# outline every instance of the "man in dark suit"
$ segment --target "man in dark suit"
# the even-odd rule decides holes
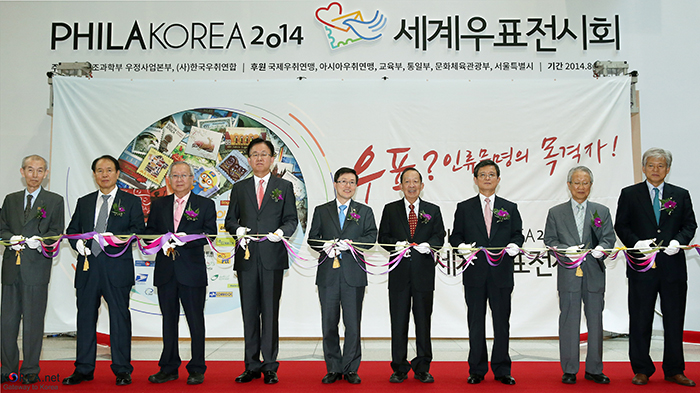
[[[308,240],[310,246],[321,254],[316,279],[321,307],[324,357],[328,373],[321,379],[324,384],[332,383],[344,377],[350,384],[358,384],[362,381],[357,373],[361,359],[361,336],[360,332],[362,307],[367,278],[364,261],[353,254],[350,249],[350,244],[354,242],[360,243],[355,248],[370,249],[377,239],[377,229],[372,209],[368,206],[352,200],[357,188],[358,177],[356,171],[350,168],[341,168],[334,174],[334,185],[336,192],[336,199],[315,208]],[[345,332],[343,350],[341,354],[338,326],[340,319],[341,305]]]
[[[511,375],[511,360],[508,352],[509,330],[509,322],[511,310],[511,296],[514,285],[514,258],[525,240],[522,231],[522,221],[516,204],[495,195],[496,189],[500,181],[500,169],[493,160],[483,160],[474,167],[474,181],[479,190],[479,195],[458,204],[455,214],[453,231],[449,238],[450,244],[464,254],[473,247],[502,248],[506,251],[502,256],[497,266],[490,266],[485,255],[481,255],[462,273],[467,307],[470,350],[468,360],[470,367],[469,384],[477,384],[481,382],[488,370],[488,358],[485,335],[486,304],[488,300],[492,313],[494,336],[494,342],[491,360],[491,368],[497,380],[507,385],[515,385],[515,380]]]
[[[204,309],[206,297],[207,271],[203,247],[209,243],[204,239],[184,243],[173,237],[156,256],[154,283],[158,289],[158,298],[162,315],[163,343],[163,350],[159,361],[160,371],[149,377],[149,381],[155,383],[164,383],[178,378],[178,371],[181,361],[178,351],[178,327],[181,303],[187,320],[191,338],[191,359],[186,368],[189,374],[187,384],[201,384],[204,380],[205,366],[205,330]],[[177,233],[179,237],[184,234],[200,234],[215,235],[217,231],[216,222],[216,210],[214,201],[192,193],[193,183],[193,170],[187,162],[174,162],[169,169],[168,175],[174,194],[152,201],[147,229],[147,233],[154,234]]]
[[[235,255],[234,269],[237,273],[244,327],[245,353],[244,357],[246,370],[236,378],[236,382],[245,383],[259,378],[264,372],[264,382],[268,384],[278,383],[277,370],[279,366],[277,359],[279,343],[279,307],[284,269],[288,269],[288,259],[287,250],[281,240],[283,236],[291,236],[296,229],[298,222],[293,185],[288,181],[271,175],[270,169],[274,158],[274,146],[270,142],[256,137],[247,147],[248,162],[252,168],[254,176],[235,183],[230,194],[230,202],[225,221],[225,227],[228,232],[237,235],[239,242]],[[253,234],[266,235],[266,241],[252,241],[245,235],[249,232]],[[259,361],[262,352],[263,362]]]
[[[48,290],[53,259],[43,256],[39,238],[56,236],[62,234],[64,229],[64,212],[63,197],[43,189],[41,185],[48,173],[47,161],[39,155],[31,155],[23,159],[20,172],[26,183],[26,189],[7,195],[0,213],[0,238],[9,239],[16,244],[6,248],[3,256],[2,267],[2,303],[0,307],[0,337],[2,370],[1,375],[2,383],[9,382],[8,374],[21,372],[22,383],[27,384],[38,382],[40,370],[39,362],[42,345]],[[19,331],[20,320],[23,320],[23,362],[19,371],[19,351],[17,343]],[[37,251],[24,250],[26,246]],[[48,239],[44,243],[54,243]],[[19,244],[24,240],[26,244]]]
[[[79,254],[76,266],[75,284],[77,297],[77,350],[74,373],[62,381],[66,385],[74,385],[93,378],[96,358],[96,327],[102,296],[108,304],[110,331],[110,343],[112,359],[111,369],[116,376],[116,385],[127,385],[131,383],[131,317],[129,309],[129,294],[134,283],[134,268],[131,246],[120,257],[111,257],[105,254],[116,254],[122,249],[104,244],[104,252],[98,243],[99,238],[96,234],[92,240],[70,240],[71,245]],[[145,232],[144,216],[140,198],[117,189],[116,184],[120,171],[119,163],[113,156],[105,155],[94,160],[92,164],[93,175],[99,190],[80,198],[66,232],[70,234],[81,234],[95,231],[104,235],[120,235],[141,234]]]
[[[415,378],[424,383],[431,383],[435,380],[429,372],[432,355],[431,340],[430,336],[435,276],[435,260],[430,248],[440,249],[444,243],[445,232],[440,207],[419,198],[420,194],[424,187],[421,174],[414,168],[407,168],[401,174],[401,189],[405,198],[385,205],[382,215],[379,231],[379,242],[390,254],[414,244],[401,261],[389,274],[389,303],[391,320],[392,374],[389,382],[400,383],[406,379],[408,371],[413,369]],[[415,323],[417,356],[409,363],[407,359],[408,333],[411,307]]]
[[[559,339],[560,361],[563,372],[562,382],[568,384],[576,384],[576,375],[579,370],[581,303],[583,301],[588,330],[588,349],[586,358],[585,379],[606,385],[610,380],[603,372],[602,352],[603,348],[603,331],[602,316],[604,305],[605,277],[604,249],[613,249],[616,239],[610,214],[608,208],[602,205],[588,200],[593,180],[592,172],[585,165],[571,168],[567,177],[567,184],[572,196],[569,201],[551,208],[548,213],[544,235],[544,245],[566,252],[571,257],[559,256],[568,264],[581,249],[592,249],[583,262],[576,268],[559,263],[557,270],[557,287],[559,294],[560,315],[559,320]]]
[[[653,245],[665,246],[665,250],[656,255],[654,265],[644,273],[628,266],[627,271],[630,326],[629,341],[629,356],[634,376],[631,383],[643,386],[656,370],[649,353],[656,298],[660,296],[664,330],[664,353],[662,367],[666,380],[686,386],[696,386],[694,382],[684,375],[685,365],[682,344],[687,292],[687,267],[684,253],[678,246],[689,244],[694,236],[697,226],[690,196],[687,190],[665,182],[665,176],[669,173],[672,161],[672,154],[664,149],[651,148],[643,154],[643,170],[647,181],[624,188],[618,200],[615,227],[618,236],[625,246],[644,252],[650,250]]]

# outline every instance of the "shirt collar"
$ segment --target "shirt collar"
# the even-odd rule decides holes
[[[24,198],[25,202],[28,195],[32,195],[32,201],[35,201],[37,198],[39,194],[42,189],[41,185],[40,187],[35,190],[34,192],[30,193],[29,194],[28,189],[25,188]]]
[[[571,203],[572,210],[576,213],[577,206],[580,205],[583,207],[584,212],[586,211],[587,207],[588,200],[587,199],[582,203],[580,204],[577,202],[572,198],[570,199]]]
[[[419,209],[420,202],[420,198],[419,198],[413,203],[414,209],[414,211],[417,213]],[[410,205],[411,205],[407,200],[406,198],[403,198],[404,202],[404,205],[407,212],[410,212]]]

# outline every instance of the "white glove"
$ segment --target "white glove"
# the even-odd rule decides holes
[[[408,246],[408,242],[406,241],[399,241],[394,245],[396,245],[395,250],[396,252],[400,252],[407,248]],[[410,257],[410,250],[408,250],[404,255],[404,257]]]
[[[566,247],[565,253],[568,254],[575,254],[580,252],[580,249],[584,246],[582,245],[575,245],[567,248]]]
[[[79,255],[83,256],[87,256],[92,254],[90,249],[85,247],[85,239],[81,239],[76,242],[76,249]]]
[[[267,240],[271,241],[272,242],[279,242],[281,241],[284,234],[282,230],[281,229],[277,229],[274,233],[271,232],[267,234]]]
[[[25,240],[25,244],[31,249],[36,249],[40,252],[41,252],[39,236],[33,236],[30,238]]]
[[[680,246],[679,242],[674,239],[670,241],[668,246],[667,247],[664,251],[664,253],[670,256],[677,254],[680,250],[679,246]]]
[[[471,249],[475,247],[475,243],[474,242],[469,244],[463,243],[462,243],[458,246],[457,251],[462,255],[468,255],[474,252]]]
[[[637,241],[634,246],[633,248],[638,250],[641,252],[647,252],[651,250],[652,243],[656,242],[656,238],[652,238],[654,239],[641,240]]]
[[[505,251],[510,257],[514,257],[520,253],[520,249],[519,248],[516,244],[512,243],[509,243],[506,247]]]
[[[25,248],[25,244],[16,244],[26,239],[21,235],[15,235],[10,238],[10,243],[14,245],[9,248],[15,251],[19,251]]]
[[[602,246],[599,245],[594,248],[596,249],[591,250],[590,254],[595,258],[598,259],[603,257],[604,255],[603,250],[604,250]]]
[[[185,245],[185,242],[182,241],[177,238],[180,237],[186,236],[186,233],[182,232],[179,233],[176,233],[175,236],[174,236],[170,238],[170,242],[173,243],[173,248],[176,246],[181,246]]]
[[[430,244],[426,242],[424,242],[412,247],[421,254],[429,254],[430,252]]]
[[[169,251],[174,250],[176,243],[171,239],[163,244],[161,249],[165,255],[169,255]]]
[[[336,240],[329,240],[324,243],[323,250],[328,256],[330,258],[334,258],[339,255],[340,252],[337,250],[335,246]]]
[[[239,245],[244,248],[246,248],[251,239],[245,237],[248,232],[250,232],[250,228],[240,226],[236,231],[236,237],[237,237],[239,241]]]
[[[344,251],[348,251],[351,249],[350,244],[353,241],[346,239],[342,239],[344,240],[339,240],[336,245],[336,249],[341,252]]]

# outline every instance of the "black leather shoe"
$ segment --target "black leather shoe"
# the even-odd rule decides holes
[[[22,378],[22,384],[33,384],[39,382],[39,378],[38,374],[32,373],[28,373],[30,374],[23,375]]]
[[[329,372],[323,377],[322,382],[324,384],[330,384],[342,379],[342,375],[341,373],[333,372]]]
[[[575,384],[576,382],[576,374],[568,373],[564,373],[562,377],[562,382],[565,384]]]
[[[495,377],[495,380],[499,381],[504,384],[509,385],[515,385],[515,379],[510,375],[507,375],[503,376]]]
[[[355,372],[349,372],[345,374],[344,373],[344,377],[349,383],[354,384],[359,384],[361,383],[361,379],[357,373]]]
[[[275,384],[279,382],[279,380],[276,372],[271,370],[270,370],[262,372],[264,373],[264,383],[267,384]]]
[[[484,376],[475,374],[470,374],[467,381],[470,384],[478,384],[484,380]]]
[[[177,380],[179,377],[178,373],[167,373],[160,371],[159,372],[153,375],[149,376],[148,381],[154,383],[163,383],[175,380]]]
[[[90,381],[94,379],[94,375],[93,373],[87,374],[83,374],[76,371],[73,374],[63,380],[62,383],[64,385],[76,385],[84,381]]]
[[[203,373],[195,372],[190,372],[187,381],[188,386],[189,385],[193,385],[202,384],[204,381],[204,375]]]
[[[117,373],[116,376],[116,385],[119,386],[123,386],[128,385],[132,383],[131,375],[127,373]]]
[[[418,380],[423,383],[433,383],[434,379],[432,375],[428,372],[417,372],[419,373],[414,373],[414,378]]]
[[[394,371],[390,377],[389,382],[392,383],[400,383],[407,379],[407,373],[399,371]]]
[[[585,379],[594,381],[595,383],[602,384],[609,384],[610,380],[606,375],[602,373],[598,374],[593,374],[586,372],[585,375]]]
[[[249,370],[245,370],[242,374],[237,377],[236,376],[235,382],[241,383],[245,383],[250,382],[254,379],[258,379],[261,378],[261,372],[254,372]]]

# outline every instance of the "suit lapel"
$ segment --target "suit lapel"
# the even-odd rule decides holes
[[[498,225],[498,219],[496,215],[495,215],[492,210],[491,214],[492,218],[490,235],[489,238],[494,238],[497,232],[500,225],[499,223]],[[493,209],[500,209],[503,207],[502,204],[502,200],[494,194],[494,198]],[[485,223],[484,225],[484,230],[485,228]]]
[[[336,233],[340,236],[342,233],[340,226],[337,204],[335,199],[332,202],[327,204],[327,211],[330,217],[330,221],[332,222],[335,229],[336,229],[335,233]],[[346,211],[346,215],[350,212]]]
[[[21,225],[25,225],[24,209],[25,197],[23,192],[19,193],[18,192],[17,202],[16,200],[16,205],[13,212],[11,214],[15,215],[14,216],[15,221]]]
[[[486,228],[483,211],[481,204],[481,200],[479,195],[472,199],[473,203],[471,208],[474,212],[475,215],[480,218],[475,220],[480,231],[485,239],[489,239]],[[494,226],[493,219],[492,222],[492,230]]]
[[[44,206],[45,204],[43,188],[42,188],[33,204],[33,205],[30,210],[29,216],[26,219],[26,221],[24,221],[25,225],[27,224],[37,217],[38,209],[40,207]],[[23,210],[22,209],[22,214],[24,214]]]
[[[674,190],[673,186],[672,186],[667,183],[664,186],[663,194],[660,199],[667,199],[672,198],[673,201],[678,202]],[[668,219],[670,219],[669,211],[661,210],[660,215],[659,223],[659,227],[663,226]],[[663,204],[660,203],[662,208]],[[653,212],[653,207],[652,210]]]
[[[163,218],[166,222],[165,223],[167,228],[169,232],[175,232],[174,223],[174,200],[175,198],[174,193],[165,197],[165,210]],[[180,225],[180,229],[183,223],[181,218]],[[190,202],[192,199],[193,193],[190,196]],[[183,210],[183,216],[184,214],[184,209]]]
[[[406,209],[406,205],[403,199],[402,199],[400,204],[397,204],[396,208],[397,208],[395,213],[397,218],[400,222],[402,228],[407,240],[412,240],[410,233],[410,226],[408,221],[408,217]],[[418,225],[417,223],[416,234],[418,231]],[[416,212],[417,216],[418,214],[417,210]]]
[[[276,187],[278,183],[278,178],[272,175],[271,174],[266,187],[266,188],[263,193],[263,196],[261,205],[259,210],[262,211],[268,203],[272,198],[268,197]],[[257,204],[257,196],[256,198],[256,206]],[[274,201],[275,203],[278,201]]]
[[[86,232],[94,231],[95,223],[96,216],[95,215],[96,203],[99,192],[100,191],[96,191],[86,197],[86,203],[84,208],[88,209],[88,211],[85,215],[89,220],[85,225]]]
[[[242,186],[244,190],[245,195],[249,198],[251,202],[251,206],[255,207],[256,211],[259,211],[256,195],[256,189],[257,185],[255,181],[255,177],[251,177],[245,180],[244,179]]]
[[[571,200],[570,199],[565,209],[564,225],[569,232],[572,239],[577,239],[579,244],[583,242],[583,239],[580,238],[578,234],[578,230],[576,225],[576,221],[574,211],[571,204]],[[584,230],[584,238],[585,236],[585,228]]]
[[[656,219],[654,214],[652,202],[646,182],[645,180],[644,182],[640,183],[637,192],[638,203],[641,207],[643,212],[651,222],[653,227],[657,227]]]

